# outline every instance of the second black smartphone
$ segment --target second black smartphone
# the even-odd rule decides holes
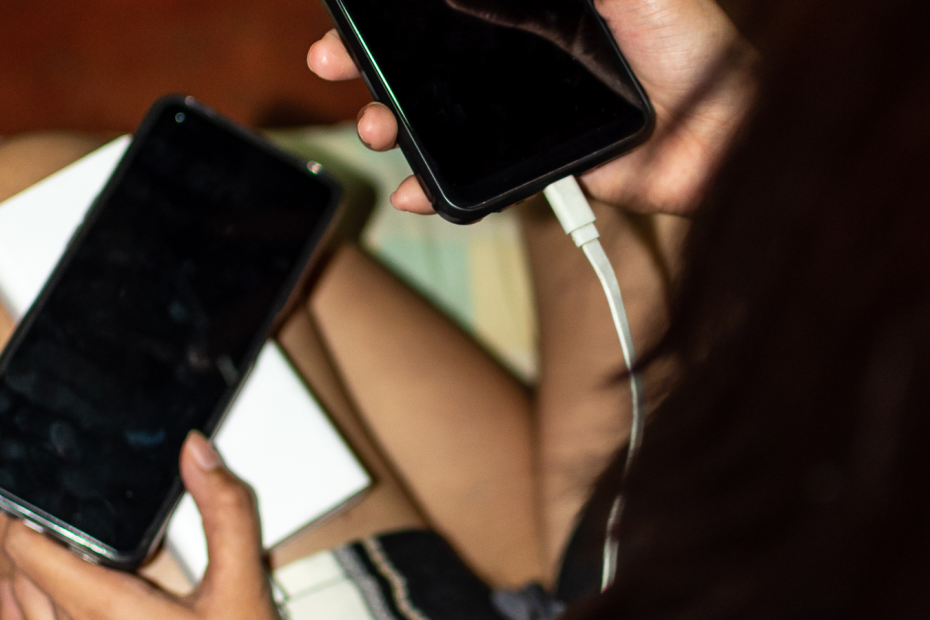
[[[323,0],[375,99],[391,107],[399,123],[399,144],[439,215],[458,223],[469,223],[544,189],[548,184],[570,174],[579,174],[611,159],[647,139],[653,127],[653,113],[647,97],[630,70],[607,27],[589,0]]]
[[[134,568],[152,551],[182,491],[177,461],[183,441],[192,428],[211,436],[243,382],[276,317],[305,268],[336,207],[339,193],[334,181],[314,167],[292,158],[188,98],[162,99],[147,116],[119,166],[86,217],[49,280],[0,357],[0,507],[50,534],[86,557],[118,568]]]

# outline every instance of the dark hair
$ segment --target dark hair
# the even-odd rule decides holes
[[[624,487],[626,507],[620,529],[621,554],[615,586],[569,613],[575,618],[930,618],[930,307],[930,5],[924,0],[788,0],[755,4],[738,15],[763,56],[759,104],[695,216],[665,347],[683,361],[682,379],[649,422],[641,454]],[[597,495],[615,494],[619,487],[619,467],[599,483]]]

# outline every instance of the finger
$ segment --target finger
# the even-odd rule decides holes
[[[87,616],[120,618],[133,617],[138,619],[165,617],[173,611],[169,600],[146,582],[130,575],[91,564],[79,558],[48,538],[31,530],[21,522],[13,522],[8,528],[4,549],[18,572],[74,618]],[[28,620],[33,620],[23,602],[16,581],[14,590]],[[146,614],[139,613],[139,609],[146,609]]]
[[[407,211],[421,215],[434,215],[436,212],[419,182],[415,176],[410,176],[403,180],[391,196],[391,204],[399,211]]]
[[[396,146],[398,127],[397,122],[392,112],[384,104],[374,102],[365,106],[358,115],[357,128],[359,138],[369,148],[376,151],[388,151]]]
[[[410,176],[404,180],[390,198],[391,203],[396,209],[424,215],[435,214],[435,210],[426,195],[415,176]]]
[[[0,553],[0,579],[12,578],[13,572],[13,568],[9,560],[4,553]],[[0,546],[1,548],[6,535],[7,528],[11,519],[3,515],[0,515]],[[4,616],[0,615],[0,620],[5,620]]]
[[[56,620],[54,605],[47,595],[38,588],[34,583],[21,573],[17,573],[14,577],[12,587],[17,602],[25,620]]]
[[[197,591],[197,600],[204,595],[222,600],[246,599],[264,596],[267,585],[262,566],[263,553],[256,499],[250,487],[236,477],[225,467],[216,451],[200,433],[192,432],[185,442],[181,456],[181,474],[186,487],[191,494],[201,515],[207,546],[209,562],[204,578]]]
[[[308,51],[307,60],[309,68],[321,78],[332,81],[341,81],[359,77],[359,72],[355,64],[335,30],[330,30],[319,40],[312,45]]]
[[[434,215],[436,212],[432,204],[415,176],[410,176],[403,180],[391,196],[391,204],[399,211],[407,211],[421,215]]]
[[[25,620],[22,613],[13,591],[11,578],[0,581],[0,620]]]

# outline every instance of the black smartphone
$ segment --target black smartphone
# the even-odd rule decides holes
[[[181,445],[192,428],[211,437],[244,381],[274,322],[303,273],[339,201],[339,188],[318,166],[292,158],[190,98],[170,97],[159,101],[146,117],[127,152],[85,218],[48,281],[0,357],[0,504],[4,511],[53,536],[85,558],[122,569],[135,569],[153,551],[182,492],[178,463]]]
[[[469,223],[526,198],[566,175],[581,173],[614,158],[649,138],[655,119],[648,98],[630,70],[606,25],[589,0],[322,0],[374,98],[392,109],[399,123],[398,142],[437,213],[452,222]]]

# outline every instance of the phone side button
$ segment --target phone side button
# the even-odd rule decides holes
[[[42,526],[31,521],[27,519],[22,520],[26,526],[35,531],[39,533],[45,533],[46,529]]]
[[[100,565],[100,560],[95,556],[78,547],[71,546],[71,549],[73,553],[86,562],[96,565]]]

